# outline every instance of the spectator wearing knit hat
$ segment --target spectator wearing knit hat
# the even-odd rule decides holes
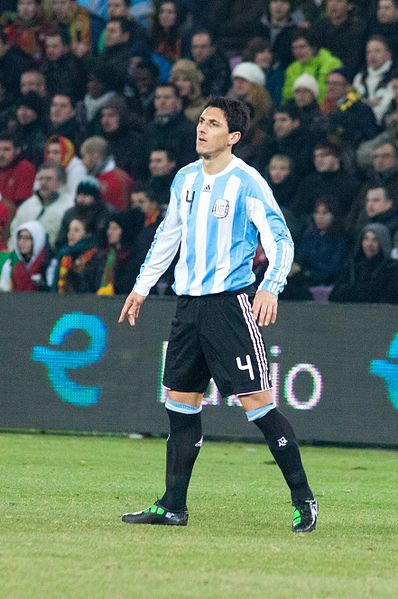
[[[318,101],[319,93],[319,87],[315,78],[308,73],[304,73],[296,79],[293,85],[293,90],[294,98],[286,103],[292,103],[297,107],[303,127],[309,129],[314,136],[321,137],[322,133],[327,127],[327,119],[322,115]]]
[[[265,88],[265,76],[263,71],[257,64],[250,62],[242,62],[233,68],[232,75],[233,84],[228,96],[252,104],[254,111],[254,119],[257,123],[261,123],[265,128],[272,108],[272,100],[268,92]]]
[[[16,106],[16,118],[17,124],[15,133],[20,141],[23,156],[37,167],[42,162],[44,145],[47,135],[47,126],[44,119],[44,111],[43,102],[39,95],[34,92],[28,92],[17,99]]]
[[[206,99],[202,95],[201,86],[204,76],[193,61],[186,59],[179,59],[173,66],[171,71],[169,80],[176,85],[183,103],[183,109],[185,116],[196,124],[200,115],[202,112],[206,103]]]
[[[79,157],[75,154],[75,148],[73,144],[68,138],[61,136],[54,135],[47,139],[44,152],[44,162],[53,162],[59,164],[65,169],[66,179],[66,187],[69,193],[74,195],[78,186],[82,179],[86,176],[87,172],[86,168]]]
[[[58,248],[67,244],[67,234],[70,222],[75,218],[83,218],[90,222],[93,230],[93,233],[99,245],[104,245],[106,227],[110,214],[106,207],[101,195],[100,185],[98,180],[94,177],[90,176],[86,176],[77,187],[74,201],[74,205],[65,211],[56,241],[56,247]]]

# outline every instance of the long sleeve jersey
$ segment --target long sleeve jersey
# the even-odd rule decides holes
[[[259,236],[269,264],[258,290],[266,290],[276,295],[283,289],[293,258],[293,242],[285,221],[269,186],[257,171],[233,155],[232,160],[224,170],[214,175],[204,174],[201,159],[179,170],[172,184],[170,202],[164,219],[157,229],[153,242],[139,273],[134,288],[137,293],[146,296],[162,274],[166,271],[180,248],[180,254],[175,270],[175,282],[173,288],[177,295],[199,296],[241,289],[253,283],[255,276],[252,270],[253,260],[258,243]]]

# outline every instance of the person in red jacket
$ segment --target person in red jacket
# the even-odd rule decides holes
[[[33,192],[33,186],[35,178],[36,170],[32,163],[22,158],[21,152],[21,148],[16,140],[10,133],[0,134],[0,193],[2,198],[13,204],[16,208],[25,200],[31,196]]]
[[[88,173],[96,177],[100,182],[101,190],[101,194],[107,205],[108,209],[114,212],[120,212],[128,209],[130,204],[130,196],[135,187],[133,180],[126,171],[117,167],[113,158],[108,152],[108,142],[103,138],[99,136],[93,136],[86,139],[82,145],[80,151],[82,160],[87,169]]]

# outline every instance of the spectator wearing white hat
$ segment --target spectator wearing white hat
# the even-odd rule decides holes
[[[319,86],[315,78],[311,75],[307,73],[303,73],[293,82],[293,98],[286,103],[296,105],[301,121],[301,125],[315,134],[320,134],[326,131],[327,125],[327,119],[323,116],[318,102],[319,94]]]
[[[227,96],[243,101],[252,105],[254,110],[254,120],[258,123],[264,123],[270,115],[272,108],[272,100],[270,95],[265,88],[265,76],[263,70],[256,64],[252,62],[241,62],[233,69],[232,74],[233,85]]]

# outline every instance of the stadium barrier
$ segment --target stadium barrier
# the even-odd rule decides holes
[[[165,397],[161,379],[169,329],[175,308],[175,297],[148,298],[135,329],[116,323],[124,298],[84,295],[4,294],[0,295],[1,343],[0,428],[167,434],[168,423],[162,403]],[[278,323],[263,331],[269,353],[271,371],[274,382],[274,399],[293,424],[301,441],[398,446],[398,307],[383,305],[328,305],[308,303],[280,303]],[[222,399],[212,382],[207,390],[203,415],[205,432],[211,436],[245,438],[260,436],[256,428],[248,423],[236,397]]]

